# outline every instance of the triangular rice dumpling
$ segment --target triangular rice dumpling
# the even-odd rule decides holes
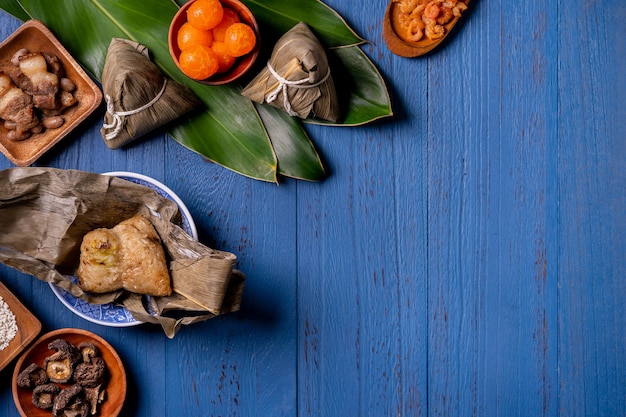
[[[136,139],[168,123],[199,106],[201,102],[189,88],[165,77],[150,59],[147,47],[127,39],[113,38],[109,46],[102,75],[102,85],[107,107],[101,134],[107,146],[112,149],[126,145]]]
[[[253,101],[260,103],[267,103],[286,112],[291,115],[304,119],[309,118],[317,118],[335,122],[339,119],[340,114],[338,100],[327,57],[323,47],[310,29],[304,22],[300,22],[280,38],[274,48],[267,66],[243,89],[242,94]]]

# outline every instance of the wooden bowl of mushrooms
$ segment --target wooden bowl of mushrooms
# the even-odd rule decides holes
[[[85,330],[68,328],[56,330],[43,335],[18,361],[13,373],[12,386],[14,401],[22,417],[36,417],[66,415],[85,417],[98,416],[115,417],[119,415],[124,403],[127,387],[126,375],[122,361],[111,345],[98,335]]]

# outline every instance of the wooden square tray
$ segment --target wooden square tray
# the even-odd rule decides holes
[[[0,294],[15,316],[18,329],[15,337],[4,350],[0,351],[0,372],[19,354],[37,337],[41,330],[42,326],[39,320],[11,293],[5,285],[0,282]]]
[[[62,64],[67,77],[73,81],[76,86],[75,96],[79,102],[64,112],[65,123],[59,129],[47,129],[38,134],[34,134],[26,140],[14,142],[7,139],[7,131],[0,122],[0,149],[11,162],[18,166],[27,166],[33,163],[88,117],[100,104],[102,100],[102,93],[99,88],[56,38],[50,30],[38,20],[29,20],[22,25],[12,34],[0,44],[0,71],[11,66],[10,62],[15,52],[22,48],[26,48],[33,52],[46,52],[54,54],[58,57]]]

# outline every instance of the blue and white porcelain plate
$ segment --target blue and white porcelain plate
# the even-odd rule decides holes
[[[141,324],[142,322],[136,320],[126,308],[113,304],[105,304],[99,305],[87,303],[81,299],[75,297],[70,293],[50,282],[50,287],[59,300],[71,311],[80,317],[91,322],[102,325],[112,327],[128,327]],[[181,227],[191,236],[197,240],[197,229],[189,211],[182,201],[173,191],[163,184],[153,178],[140,174],[129,172],[123,172],[119,171],[104,173],[103,175],[115,176],[122,179],[148,187],[154,190],[163,197],[172,200],[178,204],[182,219],[182,223]],[[69,277],[76,282],[77,277]]]

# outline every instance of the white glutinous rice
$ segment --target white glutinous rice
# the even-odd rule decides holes
[[[1,296],[0,299],[0,352],[6,348],[16,335],[18,330],[15,316],[11,310]]]

